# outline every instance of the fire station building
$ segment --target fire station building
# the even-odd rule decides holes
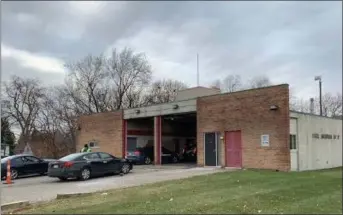
[[[161,148],[163,147],[178,154],[188,142],[196,144],[197,166],[211,166],[241,168],[271,169],[283,171],[298,171],[328,168],[342,166],[342,120],[302,113],[289,111],[289,84],[284,84],[262,88],[253,89],[230,93],[220,93],[219,89],[200,87],[190,88],[178,92],[174,102],[123,110],[81,116],[78,121],[77,142],[77,151],[81,149],[84,144],[89,144],[93,151],[104,151],[119,157],[125,157],[128,152],[138,147],[153,146],[154,150],[154,165],[160,165],[163,154]]]

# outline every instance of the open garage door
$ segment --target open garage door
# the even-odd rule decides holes
[[[172,115],[143,118],[133,119],[127,120],[126,148],[127,150],[126,157],[136,164],[176,164],[180,165],[181,163],[196,164],[197,160],[196,129],[196,113],[187,113],[189,114]]]
[[[161,128],[162,132],[161,151],[161,158],[162,164],[176,164],[185,163],[189,164],[193,163],[196,164],[197,160],[196,130],[196,113],[187,113],[189,114],[168,115],[162,117],[162,124]]]
[[[126,143],[126,158],[130,160],[135,164],[152,164],[154,161],[154,120],[153,116],[148,118],[143,118],[133,119],[127,120],[127,134],[125,135],[127,140]]]

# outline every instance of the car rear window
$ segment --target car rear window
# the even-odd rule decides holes
[[[100,159],[99,155],[96,153],[92,153],[90,154],[85,154],[87,155],[83,156],[83,159],[88,160]]]
[[[79,157],[80,155],[80,153],[73,153],[75,154],[71,154],[66,156],[59,159],[61,161],[71,161]]]

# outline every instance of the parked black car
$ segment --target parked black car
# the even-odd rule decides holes
[[[11,179],[16,179],[21,176],[30,175],[44,175],[46,174],[48,170],[48,166],[49,162],[53,161],[53,159],[41,159],[37,157],[30,155],[21,154],[19,155],[14,155],[6,157],[1,159],[1,179],[5,179],[7,174],[7,164],[8,160],[10,160],[11,166]]]
[[[74,153],[64,157],[56,161],[49,164],[48,173],[48,177],[56,177],[62,180],[66,180],[70,178],[76,178],[80,180],[87,180],[95,176],[100,176],[108,174],[115,174],[122,173],[126,174],[130,172],[133,168],[132,164],[129,160],[116,157],[110,154],[102,152],[87,152],[85,153]]]
[[[148,146],[146,147],[142,147],[138,148],[137,147],[135,151],[128,151],[127,154],[127,159],[134,163],[139,164],[150,164],[153,162],[154,158],[154,146]],[[161,151],[162,163],[175,163],[179,162],[179,155],[176,153],[169,150],[162,146]]]

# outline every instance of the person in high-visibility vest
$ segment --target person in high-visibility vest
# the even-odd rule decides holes
[[[82,148],[80,152],[82,153],[87,152],[91,152],[91,150],[88,145],[89,144],[85,144],[83,148]]]

